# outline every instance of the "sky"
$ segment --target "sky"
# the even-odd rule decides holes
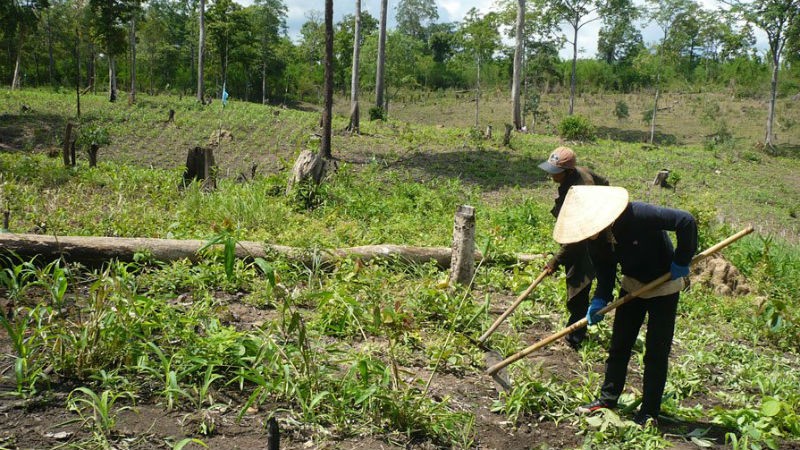
[[[462,21],[468,11],[474,7],[482,14],[496,9],[495,0],[435,0],[438,7],[439,18],[438,22],[453,22]],[[323,0],[288,0],[287,26],[289,36],[293,41],[298,41],[300,28],[308,19],[310,14],[315,11],[319,18],[323,18],[324,4]],[[601,26],[601,21],[595,21],[584,26],[578,35],[579,58],[595,58],[598,32]],[[340,21],[343,16],[354,13],[354,0],[334,0],[334,23]],[[655,24],[648,24],[642,30],[642,35],[646,44],[655,43],[660,37],[660,31]],[[368,12],[377,19],[380,14],[380,0],[361,0],[362,11]],[[392,30],[395,26],[394,15],[398,0],[388,0],[388,27]],[[561,58],[572,58],[572,48],[568,45],[560,51]],[[700,0],[708,8],[714,8],[716,4],[715,0]],[[758,34],[759,41],[763,42],[763,38]],[[763,47],[763,43],[759,42],[759,48]],[[246,0],[242,3],[250,3]],[[509,45],[514,43],[509,41]]]

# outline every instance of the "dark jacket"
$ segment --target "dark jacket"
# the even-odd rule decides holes
[[[551,214],[557,218],[565,199],[567,193],[572,186],[579,185],[609,185],[608,180],[587,168],[577,167],[573,170],[570,170],[563,181],[559,184],[558,191],[558,195],[554,201],[554,206],[551,210]],[[555,268],[561,265],[566,265],[573,261],[577,262],[582,258],[586,251],[586,242],[567,245],[562,245],[558,253],[554,255],[548,264],[549,267]],[[588,261],[589,267],[582,267],[579,269],[582,273],[586,273],[591,278],[595,277],[591,266],[591,261]],[[583,261],[581,265],[585,265],[587,261]]]
[[[551,210],[552,215],[557,218],[568,191],[572,186],[579,185],[601,185],[608,186],[609,183],[607,179],[595,173],[590,169],[582,167],[577,167],[573,170],[568,170],[566,177],[559,185],[558,190],[558,195],[554,201],[554,206]]]
[[[613,301],[612,295],[618,264],[621,269],[621,273],[632,277],[643,283],[649,282],[668,272],[673,261],[680,265],[688,266],[697,249],[697,226],[694,217],[686,211],[661,207],[632,201],[610,227],[615,242],[611,245],[605,240],[601,254],[593,255],[593,262],[597,272],[597,285],[594,296]],[[666,231],[675,231],[677,239],[677,246],[675,250]]]
[[[561,265],[565,266],[568,294],[568,298],[574,297],[595,277],[595,273],[590,255],[593,251],[594,242],[584,241],[562,246],[546,265],[554,269]],[[567,193],[572,186],[579,185],[609,185],[608,180],[587,168],[577,167],[573,170],[569,170],[564,180],[559,184],[558,195],[555,199],[551,213],[557,218]]]

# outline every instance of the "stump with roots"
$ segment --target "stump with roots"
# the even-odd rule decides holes
[[[286,194],[291,195],[301,184],[310,183],[316,186],[320,184],[329,169],[328,167],[330,162],[323,157],[321,153],[314,153],[308,150],[305,150],[300,153],[295,163],[288,181],[286,190]]]

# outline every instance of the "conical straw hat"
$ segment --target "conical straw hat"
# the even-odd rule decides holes
[[[626,189],[621,187],[576,185],[570,188],[562,206],[553,231],[553,237],[557,243],[566,244],[582,241],[598,233],[613,223],[624,210],[628,203],[628,193]]]

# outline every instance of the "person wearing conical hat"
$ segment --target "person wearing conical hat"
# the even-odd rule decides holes
[[[562,265],[566,275],[567,307],[570,314],[566,325],[568,326],[582,319],[589,304],[589,295],[595,274],[591,261],[590,253],[595,251],[592,246],[584,242],[567,245],[562,245],[559,250],[546,264],[546,268],[552,274]],[[539,165],[541,169],[548,173],[554,182],[558,183],[557,195],[550,213],[557,218],[567,193],[572,186],[581,185],[609,185],[608,180],[587,168],[577,166],[577,156],[571,148],[561,146],[555,149],[549,156],[547,160]],[[569,334],[566,338],[567,343],[574,349],[578,349],[586,335],[586,329],[582,328]]]
[[[576,409],[580,413],[588,413],[604,408],[614,408],[623,390],[633,346],[646,316],[647,324],[644,359],[643,394],[642,403],[634,421],[642,425],[658,417],[667,376],[668,360],[673,336],[680,291],[688,285],[689,264],[697,249],[697,225],[693,216],[685,211],[636,202],[628,202],[628,192],[622,187],[588,186],[574,186],[567,194],[553,232],[554,239],[562,245],[600,238],[610,240],[606,253],[593,259],[597,273],[597,285],[586,316],[589,325],[597,324],[603,317],[599,312],[612,300],[618,265],[623,276],[620,283],[620,297],[636,290],[666,273],[672,273],[671,280],[616,308],[604,380],[596,401]],[[677,244],[674,248],[667,231],[675,232]]]

